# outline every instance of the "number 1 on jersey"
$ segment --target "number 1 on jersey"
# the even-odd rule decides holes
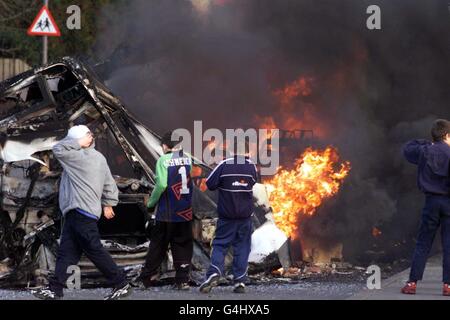
[[[187,186],[187,179],[186,166],[185,168],[184,166],[179,168],[178,172],[181,176],[182,183],[182,187],[180,191],[180,194],[189,194],[190,192],[189,188]]]

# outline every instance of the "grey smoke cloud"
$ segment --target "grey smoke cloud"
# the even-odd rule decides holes
[[[254,126],[255,115],[281,118],[279,102],[272,92],[303,76],[311,77],[312,95],[305,97],[295,97],[291,116],[302,120],[306,113],[314,115],[304,129],[324,130],[327,134],[316,142],[316,146],[336,145],[343,159],[351,160],[352,170],[339,195],[325,204],[313,219],[306,221],[303,228],[307,236],[327,241],[345,241],[350,248],[356,237],[369,234],[372,226],[382,224],[386,238],[407,238],[414,234],[420,213],[422,198],[415,185],[414,168],[402,159],[400,148],[406,140],[417,137],[428,137],[429,126],[436,117],[449,118],[450,80],[448,39],[450,30],[446,1],[342,1],[338,4],[334,1],[245,0],[211,1],[207,12],[199,13],[189,1],[166,0],[162,1],[134,0],[125,3],[123,8],[112,7],[104,11],[100,21],[116,21],[100,35],[95,50],[99,58],[109,59],[108,84],[142,121],[160,133],[180,127],[191,129],[194,120],[203,120],[204,127],[227,128]],[[378,4],[382,11],[382,30],[372,31],[366,29],[366,7],[371,4]],[[365,240],[351,253],[365,249]]]

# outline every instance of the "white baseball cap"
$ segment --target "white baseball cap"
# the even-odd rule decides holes
[[[67,137],[73,139],[79,139],[83,137],[90,132],[91,132],[89,128],[87,126],[83,125],[78,125],[71,127],[68,132]]]

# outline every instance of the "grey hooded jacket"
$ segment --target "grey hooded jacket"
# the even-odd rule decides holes
[[[81,148],[77,140],[71,139],[66,137],[55,145],[52,150],[55,157],[61,164],[63,168],[63,172],[61,177],[59,193],[59,203],[63,216],[69,211],[77,208],[92,214],[100,218],[102,214],[102,206],[115,206],[118,202],[118,191],[117,186],[112,176],[106,160],[104,156],[94,148],[94,144],[88,148]]]

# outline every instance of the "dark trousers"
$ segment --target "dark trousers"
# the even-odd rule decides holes
[[[96,220],[85,216],[74,210],[68,212],[65,216],[61,239],[57,255],[55,271],[55,276],[50,279],[50,288],[59,295],[62,295],[63,289],[70,274],[67,273],[68,266],[77,265],[83,252],[95,265],[104,275],[113,287],[119,287],[125,284],[126,280],[123,272],[116,264],[110,255],[102,245],[100,240],[100,236]]]
[[[247,276],[248,260],[251,248],[252,220],[251,218],[239,220],[234,220],[218,218],[215,234],[215,236],[212,243],[211,264],[207,272],[206,277],[207,278],[214,273],[218,273],[222,276],[224,273],[224,260],[230,246],[233,248],[233,265],[232,270],[235,282],[245,282]]]
[[[176,271],[175,282],[180,283],[188,282],[193,252],[193,241],[192,222],[167,222],[157,221],[151,232],[150,243],[145,264],[142,270],[140,277],[145,281],[157,274],[160,266],[166,256],[169,244],[172,252],[174,266]]]
[[[424,208],[423,209],[420,227],[415,250],[413,257],[412,265],[409,280],[414,281],[422,280],[423,275],[428,256],[430,251],[438,228],[441,226],[441,236],[443,252],[443,282],[450,284],[450,198],[445,196],[431,195],[427,195]]]

